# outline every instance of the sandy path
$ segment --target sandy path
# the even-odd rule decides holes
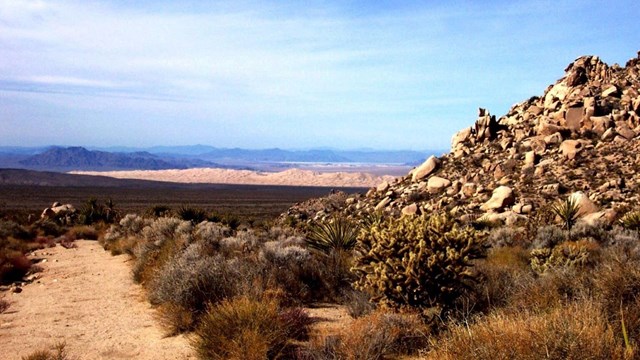
[[[47,259],[41,265],[44,269],[39,280],[25,286],[20,294],[5,293],[5,298],[12,303],[10,308],[0,316],[0,359],[18,359],[37,350],[48,348],[58,342],[65,341],[69,354],[80,359],[195,359],[184,336],[166,338],[154,317],[154,311],[145,299],[142,288],[131,280],[131,269],[127,256],[112,256],[103,250],[96,241],[76,241],[78,248],[66,249],[60,246],[38,251],[35,257]]]

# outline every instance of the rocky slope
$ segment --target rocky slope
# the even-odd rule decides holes
[[[497,119],[486,110],[480,108],[476,124],[453,135],[451,152],[439,158],[432,157],[406,175],[389,183],[383,183],[363,196],[347,198],[340,207],[344,213],[356,215],[378,210],[394,214],[413,214],[443,209],[452,210],[464,216],[485,216],[489,219],[516,222],[570,193],[584,204],[584,214],[591,213],[590,220],[612,221],[616,213],[637,205],[640,191],[640,177],[636,176],[640,168],[640,52],[638,57],[628,61],[625,67],[607,65],[595,56],[584,56],[577,59],[566,68],[564,77],[548,87],[542,96],[535,96],[515,105],[503,116]],[[298,204],[282,217],[312,218],[316,215],[303,204]],[[321,211],[319,215],[323,216],[332,211]]]

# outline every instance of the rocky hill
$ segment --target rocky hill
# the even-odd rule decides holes
[[[393,214],[413,214],[444,209],[469,217],[484,216],[489,219],[512,223],[531,215],[554,201],[570,194],[582,203],[583,212],[592,220],[612,221],[619,212],[637,205],[640,191],[640,141],[640,52],[638,57],[628,61],[625,67],[607,65],[595,56],[584,56],[577,59],[565,69],[565,76],[547,88],[542,96],[535,96],[515,105],[503,116],[497,118],[481,108],[475,124],[453,135],[451,152],[439,158],[431,157],[407,175],[389,183],[383,183],[366,194],[345,199],[338,208],[350,216],[378,210]],[[317,199],[312,206],[298,204],[282,215],[302,219],[310,219],[332,213],[331,209],[318,209]],[[326,201],[336,208],[335,201]]]

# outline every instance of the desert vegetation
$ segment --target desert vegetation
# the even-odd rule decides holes
[[[573,215],[576,205],[560,200],[541,213],[557,215],[556,222],[542,226],[535,217],[520,226],[490,226],[482,222],[464,222],[447,213],[395,217],[388,214],[373,213],[360,220],[336,215],[293,228],[279,223],[269,226],[233,228],[219,220],[195,222],[189,217],[127,215],[110,227],[101,241],[111,253],[133,256],[132,276],[147,290],[148,300],[155,305],[168,334],[188,333],[200,359],[246,358],[337,359],[373,359],[413,357],[440,359],[503,358],[634,359],[640,335],[640,236],[631,211],[612,226],[585,223]],[[314,331],[314,321],[306,309],[320,302],[343,305],[353,318],[338,332]]]

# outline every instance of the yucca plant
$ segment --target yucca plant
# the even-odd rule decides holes
[[[563,201],[559,201],[551,205],[551,209],[553,213],[560,217],[563,223],[563,228],[568,229],[569,233],[577,221],[580,215],[580,206],[575,198],[569,196]]]
[[[626,229],[633,230],[637,231],[640,230],[640,211],[633,211],[626,213],[620,220],[620,224]]]
[[[184,205],[178,209],[177,214],[179,218],[186,221],[190,221],[194,224],[202,223],[200,222],[207,220],[207,215],[206,211],[200,208],[196,208]]]
[[[318,224],[312,226],[308,235],[305,240],[308,247],[329,255],[332,251],[351,251],[355,246],[359,231],[359,227],[347,219],[340,217],[336,217],[331,220]]]

